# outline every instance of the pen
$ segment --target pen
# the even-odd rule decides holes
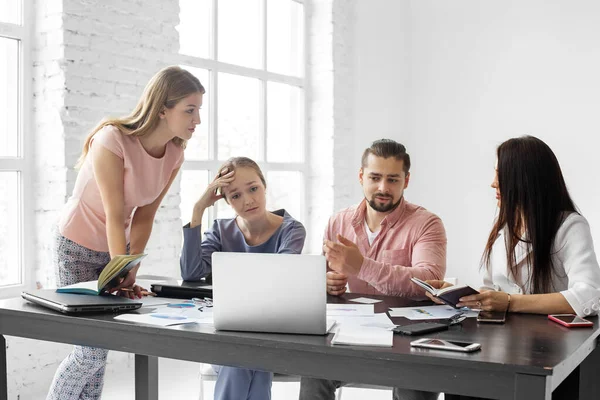
[[[157,296],[156,293],[147,291],[146,290],[142,290],[141,293],[144,296]],[[134,292],[134,290],[130,288],[122,288],[118,290],[129,292]]]

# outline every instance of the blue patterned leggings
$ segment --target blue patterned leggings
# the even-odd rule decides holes
[[[102,391],[106,361],[108,350],[82,346],[75,346],[73,350],[63,361],[56,372],[46,400],[79,400],[100,399]],[[86,281],[97,280],[100,272],[110,260],[110,255],[106,252],[99,252],[88,249],[64,237],[55,228],[54,232],[53,261],[58,287]]]

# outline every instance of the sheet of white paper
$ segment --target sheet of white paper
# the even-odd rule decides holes
[[[196,321],[187,317],[169,314],[159,314],[155,313],[147,314],[132,314],[128,313],[126,314],[122,314],[114,317],[115,320],[132,322],[156,326],[168,326],[182,324],[196,323]]]
[[[381,302],[382,300],[373,299],[364,297],[358,297],[360,298],[350,299],[350,301],[359,303],[368,304],[373,304]]]
[[[336,332],[330,344],[339,345],[371,346],[384,347],[393,347],[393,331],[376,328],[351,325],[342,325]]]
[[[371,304],[327,304],[327,317],[348,316],[368,316],[374,314],[374,306]]]
[[[213,324],[213,315],[212,308],[208,308],[204,307],[201,312],[199,305],[194,305],[194,307],[184,308],[174,308],[164,305],[156,307],[152,314],[160,314],[180,316],[184,316],[199,323],[206,324]],[[183,301],[179,300],[180,304]],[[176,303],[170,303],[173,304],[178,304]]]
[[[337,321],[333,319],[329,318],[327,318],[326,323],[326,332],[330,332],[334,326],[336,326]]]
[[[351,326],[374,327],[384,329],[390,329],[396,326],[385,313],[379,313],[368,316],[359,317],[349,316],[343,316],[335,317],[336,321],[336,326]]]
[[[440,319],[449,318],[458,313],[460,311],[446,305],[434,305],[436,306],[413,307],[391,308],[389,312],[391,317],[404,317],[413,320],[421,320]],[[477,311],[469,310],[465,310],[466,317],[476,317],[478,313]]]

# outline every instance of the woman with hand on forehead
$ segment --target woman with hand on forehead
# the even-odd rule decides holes
[[[212,268],[211,261],[213,252],[286,253],[291,254],[300,254],[303,248],[306,234],[304,226],[283,209],[272,211],[266,210],[266,181],[260,167],[252,160],[245,157],[236,157],[230,159],[219,169],[219,173],[206,189],[194,207],[191,221],[184,228],[184,242],[180,262],[182,279],[190,281],[197,281],[211,273]],[[213,366],[218,375],[215,390],[215,400],[263,400],[271,398],[272,373],[228,366]],[[201,222],[205,210],[221,199],[228,203],[237,215],[233,218],[216,219],[201,238]]]
[[[491,186],[495,189],[499,210],[499,214],[490,233],[483,256],[484,284],[480,294],[462,297],[458,305],[489,311],[504,311],[545,314],[574,313],[582,317],[597,313],[600,308],[600,269],[594,250],[593,242],[588,222],[577,210],[569,194],[558,160],[550,148],[541,140],[531,136],[509,139],[498,147],[496,175]],[[444,281],[427,281],[436,288],[451,286]]]

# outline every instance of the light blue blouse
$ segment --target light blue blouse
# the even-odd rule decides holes
[[[211,273],[212,267],[212,252],[235,252],[300,254],[304,245],[306,234],[305,227],[284,210],[280,209],[272,213],[283,217],[283,222],[267,241],[257,246],[248,245],[234,218],[228,219],[219,219],[215,220],[211,229],[205,232],[203,241],[201,235],[201,225],[191,229],[188,224],[183,227],[184,242],[180,260],[181,275],[184,280],[191,281],[197,281]]]

